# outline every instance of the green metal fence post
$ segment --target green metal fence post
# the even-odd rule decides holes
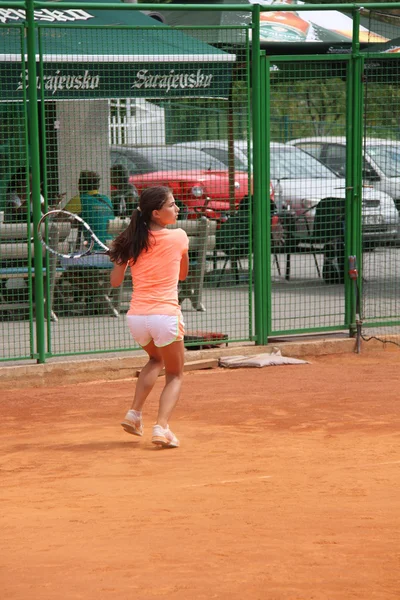
[[[252,55],[251,59],[252,67],[252,113],[253,117],[252,124],[253,154],[253,190],[254,212],[253,232],[254,238],[254,291],[255,313],[255,324],[256,344],[263,345],[267,343],[267,329],[264,314],[265,301],[264,278],[262,254],[262,239],[263,235],[262,226],[263,200],[262,195],[261,130],[262,121],[261,116],[261,62],[259,41],[260,37],[260,5],[255,5],[252,14]]]
[[[254,211],[250,209],[248,214],[249,240],[248,248],[249,264],[248,293],[249,321],[248,337],[252,340],[254,336],[254,270],[253,243]],[[251,50],[249,40],[249,30],[246,31],[246,51],[245,56],[247,68],[246,71],[246,82],[247,86],[246,95],[246,114],[243,123],[245,123],[247,135],[247,156],[251,158],[252,152],[252,141],[251,137],[252,127],[252,113],[251,109],[252,95],[252,86],[250,66],[251,64]],[[247,160],[248,187],[248,194],[250,199],[253,199],[253,166],[251,160]],[[241,123],[243,115],[240,113]],[[242,126],[240,126],[239,130],[242,130]],[[253,205],[250,202],[250,207]]]
[[[347,64],[346,93],[346,169],[345,216],[345,261],[354,250],[352,241],[354,237],[352,225],[353,220],[352,216],[354,189],[353,156],[353,151],[354,141],[353,137],[354,103],[354,62],[353,55]],[[344,284],[345,296],[345,323],[349,328],[350,335],[354,334],[355,314],[352,299],[352,282],[346,275]],[[348,271],[346,262],[345,267],[345,272]]]
[[[271,139],[270,130],[270,106],[271,102],[270,79],[269,75],[270,71],[270,64],[264,50],[261,54],[261,93],[260,97],[261,111],[261,194],[262,201],[261,222],[261,253],[262,277],[263,299],[263,322],[266,329],[265,343],[267,343],[269,335],[272,329],[272,299],[271,276],[271,214],[270,191],[270,143]]]
[[[363,158],[362,154],[363,140],[363,76],[364,60],[360,52],[359,34],[360,26],[360,10],[356,9],[353,14],[352,71],[352,85],[353,101],[349,103],[352,110],[352,117],[349,129],[351,141],[350,148],[351,152],[350,156],[352,180],[351,179],[352,194],[350,212],[350,220],[351,234],[349,240],[348,255],[353,255],[357,257],[358,265],[358,287],[361,295],[362,267],[362,170]],[[350,279],[346,276],[346,294],[350,299],[351,312],[350,317],[350,334],[354,335],[356,328],[356,297],[354,287]]]
[[[32,197],[34,240],[35,296],[36,334],[36,356],[39,363],[45,363],[45,333],[44,310],[44,297],[42,247],[36,232],[38,223],[41,217],[40,186],[40,159],[37,92],[36,81],[36,27],[34,17],[34,0],[27,0],[26,5],[28,69],[28,108],[31,159],[32,179]]]

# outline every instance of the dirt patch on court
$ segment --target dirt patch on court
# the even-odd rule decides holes
[[[0,404],[1,550],[0,588],[2,599],[87,600],[173,598],[177,600],[243,599],[250,600],[388,600],[400,597],[399,425],[400,351],[311,358],[312,364],[254,369],[198,371],[185,375],[183,396],[171,425],[183,444],[179,450],[157,450],[149,441],[161,379],[145,410],[145,434],[142,440],[125,434],[119,423],[130,403],[135,381],[93,383],[27,390],[2,391]]]

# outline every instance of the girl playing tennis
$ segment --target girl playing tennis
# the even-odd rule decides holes
[[[130,267],[133,286],[133,292],[127,317],[128,325],[134,339],[149,354],[149,360],[140,373],[137,383],[133,402],[122,423],[122,427],[129,433],[142,436],[143,432],[142,417],[142,408],[157,379],[161,369],[165,367],[165,385],[160,397],[157,421],[153,428],[152,442],[162,447],[172,448],[179,446],[179,441],[169,428],[168,421],[179,397],[182,380],[184,360],[184,325],[178,299],[178,280],[184,280],[188,272],[188,237],[182,229],[167,229],[166,226],[176,223],[179,210],[170,189],[165,187],[153,187],[144,190],[140,196],[138,208],[133,211],[129,226],[114,241],[109,255],[114,265],[110,278],[112,287],[117,287],[123,282],[126,268]]]

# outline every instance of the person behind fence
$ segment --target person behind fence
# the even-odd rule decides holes
[[[80,215],[87,223],[101,242],[106,243],[109,237],[107,229],[109,221],[115,218],[111,200],[105,195],[99,193],[100,176],[94,171],[81,171],[78,184],[79,189],[80,209]],[[109,263],[108,256],[94,255],[81,258],[79,264],[94,265],[98,266],[102,263]],[[95,242],[94,249],[100,251],[103,249]]]
[[[126,168],[120,164],[116,164],[111,167],[110,176],[111,199],[115,215],[122,218],[130,217],[138,202],[138,193],[136,187],[129,182],[129,174]]]
[[[26,166],[20,166],[12,176],[7,187],[5,208],[4,213],[4,223],[10,224],[15,223],[28,223],[28,214],[32,223],[33,218],[32,209],[32,175]],[[21,300],[25,298],[27,302],[29,291],[27,281],[23,276],[19,277],[13,277],[1,282],[1,287],[4,287],[6,297],[12,301]],[[28,262],[27,258],[10,258],[4,259],[2,256],[0,263],[0,268],[19,268],[23,269],[28,266]],[[44,209],[44,199],[42,195],[40,197],[42,214]],[[15,243],[21,243],[20,239],[16,236]],[[34,258],[31,263],[34,268]]]
[[[70,281],[73,289],[74,306],[80,310],[94,310],[99,314],[108,313],[110,300],[108,296],[108,274],[103,278],[104,270],[111,266],[108,254],[95,254],[82,257],[78,260],[73,258],[61,258],[60,262],[65,271],[62,279]],[[102,243],[107,245],[109,237],[107,229],[109,221],[115,219],[111,201],[107,196],[99,193],[100,176],[94,171],[81,171],[78,184],[79,192],[79,203],[74,198],[75,206],[66,205],[71,213],[73,209],[79,211],[82,218],[89,226]],[[86,229],[78,228],[75,248],[76,252],[81,249]],[[105,251],[99,244],[95,243],[92,249],[100,252]]]
[[[133,211],[129,226],[114,240],[110,252],[110,258],[114,264],[110,279],[112,287],[117,287],[123,282],[126,269],[130,268],[133,286],[133,291],[127,317],[128,326],[135,341],[147,352],[149,359],[139,376],[132,405],[121,424],[127,432],[139,436],[143,435],[142,408],[156,381],[161,369],[165,367],[165,384],[159,400],[158,416],[152,431],[152,442],[160,447],[173,448],[180,446],[177,437],[169,428],[169,418],[179,398],[183,374],[184,356],[184,325],[177,292],[178,280],[184,280],[188,272],[188,236],[182,229],[168,229],[167,225],[176,223],[179,211],[171,190],[166,187],[153,187],[144,190],[140,195],[138,208]]]
[[[4,222],[9,223],[22,222],[27,223],[29,213],[32,221],[32,200],[31,202],[32,175],[25,166],[20,166],[12,176],[7,188],[5,209],[4,214]],[[43,196],[41,194],[40,199],[42,211],[45,203]],[[29,184],[26,183],[29,179]]]
[[[80,183],[80,179],[79,178],[78,185],[78,193],[69,200],[68,201],[65,205],[61,205],[56,208],[62,209],[77,215],[81,217],[82,209],[81,201],[80,197],[81,193]],[[83,172],[82,171],[81,176]]]

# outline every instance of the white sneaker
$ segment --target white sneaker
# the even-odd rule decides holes
[[[179,447],[179,441],[177,438],[169,428],[169,425],[165,429],[157,424],[153,426],[152,443],[159,446],[166,448],[174,448]]]
[[[127,433],[139,436],[143,436],[143,425],[141,419],[134,419],[130,411],[129,410],[124,419],[121,423],[121,425]]]

